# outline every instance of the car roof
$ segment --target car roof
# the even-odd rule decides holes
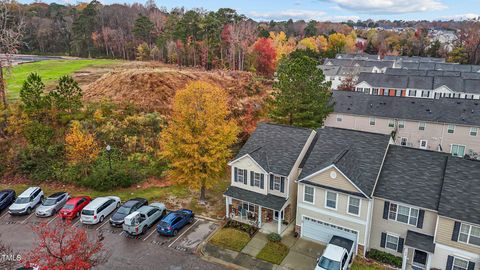
[[[142,200],[141,198],[133,198],[135,199],[131,199],[125,202],[123,205],[124,206],[130,207],[133,206]]]
[[[30,197],[32,193],[33,193],[39,189],[41,188],[39,187],[31,187],[27,188],[24,192],[23,191],[19,197]]]
[[[327,245],[327,246],[322,256],[335,261],[340,262],[342,259],[342,257],[344,249],[338,246],[329,244],[331,245]]]
[[[135,211],[145,214],[151,210],[155,208],[151,206],[143,206],[141,207],[137,210]]]
[[[11,193],[15,191],[11,189],[6,189],[4,190],[0,190],[0,194],[9,193]]]
[[[48,198],[57,198],[67,193],[68,192],[57,192],[55,193],[50,195]]]
[[[106,202],[112,198],[106,197],[98,197],[90,202],[84,209],[85,210],[94,210],[100,206],[102,204]]]
[[[79,197],[74,197],[69,199],[67,202],[68,203],[75,203],[84,198],[88,198],[85,196],[77,196]]]
[[[176,211],[175,212],[171,212],[166,216],[163,218],[163,221],[169,222],[173,220],[175,218],[179,216],[182,216],[181,213],[180,213]]]

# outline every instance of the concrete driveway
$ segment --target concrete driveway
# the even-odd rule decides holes
[[[326,246],[313,242],[300,238],[286,237],[281,241],[285,244],[290,248],[288,255],[285,257],[280,266],[287,269],[302,270],[311,270],[315,268],[316,260],[323,252]]]

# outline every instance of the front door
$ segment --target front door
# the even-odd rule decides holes
[[[279,212],[280,214],[281,220],[285,219],[284,218],[284,211],[279,211],[281,212],[277,211],[274,211],[274,220],[278,220],[279,218]]]
[[[424,270],[426,265],[427,261],[428,254],[426,252],[419,250],[415,250],[414,252],[413,263],[412,268],[415,270]]]

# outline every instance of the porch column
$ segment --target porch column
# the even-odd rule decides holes
[[[258,227],[260,228],[262,225],[262,208],[263,207],[259,206],[258,213]]]
[[[426,269],[429,270],[431,266],[431,256],[433,256],[433,254],[429,253],[427,253],[427,258]]]
[[[281,211],[278,211],[278,216],[277,223],[278,221],[277,229],[277,233],[280,234],[281,234],[281,226],[282,220],[281,216],[283,215],[281,215],[283,210],[279,210]]]
[[[225,197],[226,201],[226,217],[228,220],[229,216],[229,208],[228,197]]]
[[[402,260],[402,268],[400,269],[405,270],[406,270],[407,266],[408,249],[409,248],[405,246],[404,248]]]

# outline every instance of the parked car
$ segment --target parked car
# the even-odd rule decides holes
[[[16,195],[15,191],[10,189],[5,189],[7,190],[1,190],[0,193],[0,211],[2,211],[5,209],[6,209],[15,201]]]
[[[43,192],[40,187],[29,187],[28,189],[21,193],[15,201],[9,208],[9,213],[12,215],[19,215],[30,214],[36,206],[42,202],[44,197]]]
[[[353,260],[353,252],[354,243],[352,240],[337,236],[333,236],[324,251],[321,257],[317,260],[317,264],[314,270],[347,270],[349,266]]]
[[[64,218],[65,219],[72,219],[76,217],[79,217],[81,212],[83,208],[91,202],[91,198],[88,196],[78,196],[80,197],[75,197],[68,200],[60,211],[59,213],[60,217]]]
[[[108,196],[106,197],[100,197],[93,200],[88,205],[84,207],[81,213],[80,221],[84,224],[95,224],[103,222],[104,218],[111,214],[115,209],[119,207],[121,202],[119,197],[113,196]]]
[[[172,236],[176,236],[178,232],[185,226],[193,222],[194,218],[194,213],[190,210],[182,209],[177,211],[171,212],[163,218],[157,227],[157,232],[162,235]]]
[[[132,213],[141,207],[148,204],[147,200],[143,198],[136,198],[129,200],[126,202],[119,208],[117,210],[112,216],[110,219],[110,224],[115,227],[121,227],[124,222],[125,217]]]
[[[41,217],[48,217],[53,215],[57,213],[65,204],[70,197],[70,195],[66,192],[58,192],[49,196],[40,206],[36,208],[35,213],[36,216]]]
[[[123,224],[123,230],[132,235],[136,235],[143,234],[163,216],[166,210],[165,204],[161,203],[153,203],[149,205],[140,207],[137,211],[132,213],[125,217],[125,221]]]

